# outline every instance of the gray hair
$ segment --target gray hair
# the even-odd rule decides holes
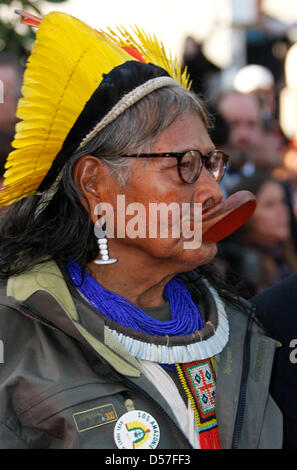
[[[181,116],[191,111],[196,112],[204,124],[207,129],[209,125],[208,117],[204,106],[198,97],[191,92],[184,89],[178,86],[160,88],[148,95],[127,110],[105,128],[98,133],[92,140],[79,149],[65,165],[65,176],[69,177],[73,170],[75,162],[83,155],[90,154],[98,157],[105,163],[120,182],[125,186],[128,181],[129,171],[135,160],[124,156],[130,153],[134,153],[139,154],[145,152],[150,152],[153,145],[163,130],[167,128]]]

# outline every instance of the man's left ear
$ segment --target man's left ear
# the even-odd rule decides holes
[[[73,180],[82,195],[81,202],[90,214],[93,223],[95,223],[97,219],[95,212],[95,208],[100,201],[101,196],[99,188],[99,182],[104,180],[104,175],[107,171],[106,168],[99,159],[91,155],[85,155],[78,159],[74,166],[73,173]]]

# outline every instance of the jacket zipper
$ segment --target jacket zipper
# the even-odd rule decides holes
[[[251,309],[251,314],[248,320],[244,342],[243,360],[241,380],[240,387],[238,403],[235,421],[232,440],[232,449],[238,449],[240,441],[243,422],[245,409],[246,399],[246,394],[247,384],[250,367],[250,342],[252,329],[252,325],[255,317],[255,312],[256,308],[253,306]]]

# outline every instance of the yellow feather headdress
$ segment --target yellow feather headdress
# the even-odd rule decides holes
[[[146,62],[162,68],[177,82],[184,88],[190,88],[187,72],[182,73],[181,68],[171,56],[167,57],[163,44],[155,36],[151,37],[137,28],[131,33],[122,28],[117,31],[96,31],[81,21],[67,14],[52,11],[40,21],[33,50],[30,56],[24,76],[22,95],[17,108],[17,116],[20,120],[16,126],[16,134],[12,144],[14,150],[9,154],[5,166],[4,183],[0,193],[0,207],[10,204],[24,197],[35,194],[48,174],[57,156],[61,151],[70,133],[75,127],[87,104],[102,82],[104,77],[117,67],[130,61]],[[38,18],[27,15],[27,24],[39,25]],[[166,86],[166,77],[161,77],[165,82],[159,86]]]

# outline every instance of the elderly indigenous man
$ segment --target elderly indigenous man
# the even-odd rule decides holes
[[[216,253],[216,242],[239,227],[253,212],[256,203],[251,193],[239,193],[223,202],[218,182],[224,173],[228,156],[214,147],[207,133],[207,116],[202,103],[190,92],[186,74],[181,74],[175,61],[167,58],[161,44],[137,29],[133,32],[98,32],[69,15],[53,12],[41,19],[34,47],[25,73],[13,151],[8,157],[4,185],[0,195],[2,205],[12,205],[4,217],[0,237],[1,306],[0,313],[0,335],[4,349],[3,362],[0,366],[0,447],[5,448],[99,448],[105,449],[277,448],[282,445],[282,417],[268,391],[275,344],[256,324],[251,306],[226,289],[207,266]],[[127,228],[132,218],[116,204],[118,195],[125,196],[126,204],[139,203],[147,216],[150,203],[189,205],[190,230],[194,222],[195,203],[202,208],[202,244],[186,246],[192,239],[181,232],[178,237],[149,237],[147,226],[143,236],[118,236],[118,230],[123,222]],[[114,209],[114,237],[107,230],[111,222],[108,210],[103,218],[99,205],[104,203]],[[39,19],[27,16],[26,22],[39,25]],[[168,223],[171,229],[174,224],[174,213]]]

